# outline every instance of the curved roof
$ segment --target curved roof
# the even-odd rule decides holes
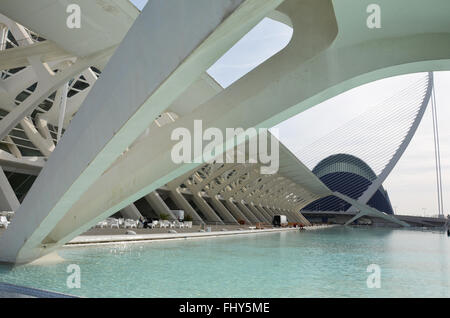
[[[328,187],[332,190],[344,194],[353,199],[358,199],[377,178],[376,175],[369,165],[359,158],[348,154],[341,153],[327,157],[319,162],[313,169],[313,173]],[[350,208],[352,205],[334,196],[329,196],[324,198],[319,199],[305,207],[303,210],[317,210],[344,211]],[[392,206],[388,194],[381,185],[371,197],[367,204],[372,207],[389,214],[393,214]]]
[[[326,158],[321,161],[314,167],[313,172],[318,178],[320,178],[328,174],[338,172],[346,172],[356,174],[361,176],[365,178],[370,181],[376,180],[376,175],[372,169],[362,160],[352,155],[346,154],[335,154],[337,155],[332,155]]]

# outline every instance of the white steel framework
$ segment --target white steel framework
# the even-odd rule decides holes
[[[3,111],[0,129],[4,147],[0,157],[4,170],[29,171],[39,175],[18,208],[13,222],[0,239],[0,261],[16,263],[27,262],[51,252],[103,219],[126,208],[147,195],[153,211],[168,211],[160,192],[167,188],[169,198],[197,222],[269,221],[274,213],[287,213],[292,220],[307,222],[297,211],[312,200],[331,194],[330,190],[288,151],[281,151],[279,173],[270,179],[257,177],[247,165],[243,169],[230,166],[231,171],[236,170],[225,187],[214,173],[207,177],[219,182],[220,192],[202,178],[201,163],[174,164],[170,155],[174,142],[169,138],[174,128],[183,127],[193,131],[194,120],[203,119],[204,129],[215,127],[224,131],[228,127],[269,128],[288,118],[348,89],[379,79],[400,74],[449,69],[450,33],[447,21],[450,4],[445,0],[433,0],[433,4],[425,4],[419,0],[382,0],[384,27],[378,30],[367,29],[356,12],[365,13],[370,1],[334,0],[198,0],[186,2],[151,1],[140,14],[128,1],[107,1],[73,0],[83,9],[82,28],[74,31],[65,27],[65,3],[58,1],[34,0],[3,0],[0,4],[2,28],[0,99]],[[294,28],[292,40],[285,48],[224,90],[204,72],[261,20],[268,16]],[[426,24],[415,24],[419,15]],[[237,145],[231,142],[226,152]],[[365,210],[365,205],[353,203]]]

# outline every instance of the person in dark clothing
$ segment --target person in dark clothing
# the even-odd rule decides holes
[[[143,225],[143,228],[146,229],[148,228],[148,224],[149,222],[147,218],[142,217],[141,216],[140,221]]]

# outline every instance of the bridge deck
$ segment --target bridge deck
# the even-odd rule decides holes
[[[395,215],[395,217],[402,221],[405,221],[413,226],[417,225],[431,227],[444,227],[448,220],[445,218],[426,217],[407,215]],[[302,211],[302,213],[307,219],[322,217],[326,217],[331,218],[339,216],[346,217],[350,218],[356,215],[358,213],[346,211]],[[368,218],[372,219],[372,217],[367,216],[364,218]]]

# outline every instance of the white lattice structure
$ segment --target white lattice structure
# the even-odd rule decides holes
[[[27,262],[53,251],[101,220],[119,211],[137,215],[135,203],[143,197],[157,213],[165,213],[164,194],[198,222],[233,222],[243,219],[249,223],[270,221],[272,214],[285,212],[294,220],[305,220],[296,210],[314,198],[330,194],[329,190],[301,163],[287,151],[280,153],[280,169],[277,175],[262,178],[256,174],[252,166],[231,166],[172,163],[170,155],[174,143],[169,136],[176,127],[192,128],[196,119],[202,119],[206,128],[250,127],[269,128],[298,113],[346,90],[378,79],[406,73],[449,69],[450,33],[447,14],[450,6],[447,0],[434,0],[427,4],[420,0],[381,0],[383,27],[375,30],[365,27],[366,9],[370,1],[336,0],[233,0],[151,1],[140,14],[127,0],[74,0],[82,9],[81,29],[66,28],[66,8],[64,2],[49,0],[2,0],[0,4],[2,45],[0,55],[2,78],[0,82],[0,99],[3,116],[0,122],[0,133],[3,144],[0,160],[4,171],[29,174],[37,178],[20,202],[9,195],[1,203],[17,212],[13,222],[0,239],[0,260],[15,263]],[[281,51],[224,90],[206,74],[206,70],[266,16],[291,26],[294,30],[290,43]],[[3,194],[11,194],[7,178],[0,178]],[[228,170],[235,171],[229,179],[225,177]],[[365,210],[366,206],[357,202],[358,209]]]

